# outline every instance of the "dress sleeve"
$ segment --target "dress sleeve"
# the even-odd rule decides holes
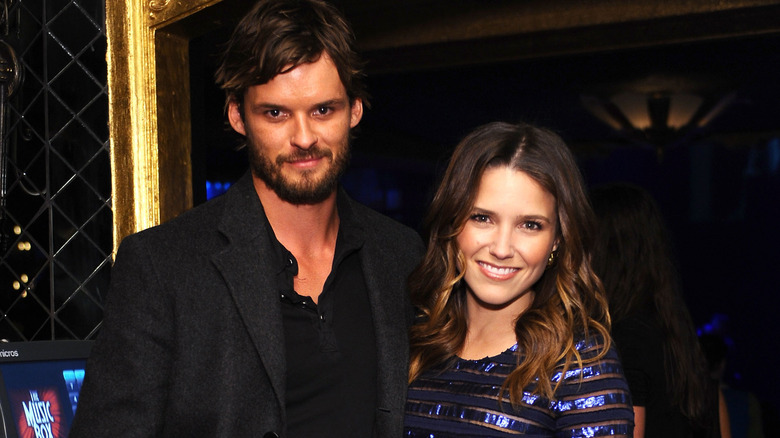
[[[577,346],[585,364],[582,368],[571,368],[564,374],[558,373],[554,375],[554,381],[563,380],[557,391],[555,400],[551,402],[556,413],[556,437],[562,438],[599,437],[605,436],[629,438],[633,436],[633,412],[629,389],[616,351],[612,347],[600,360],[588,362],[589,358],[594,357],[603,346],[601,342],[595,341],[589,344],[583,341]]]
[[[120,247],[112,272],[112,281],[105,305],[105,316],[101,331],[88,360],[78,408],[70,435],[74,438],[102,436],[123,437],[146,437],[160,435],[164,413],[172,346],[173,324],[169,309],[169,298],[148,250],[141,240],[131,236]]]

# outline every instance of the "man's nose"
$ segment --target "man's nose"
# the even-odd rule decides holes
[[[293,130],[291,138],[291,142],[293,146],[303,149],[307,149],[317,143],[318,137],[313,127],[312,122],[309,118],[303,115],[295,117],[294,122]]]

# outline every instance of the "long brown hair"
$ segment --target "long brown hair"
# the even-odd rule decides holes
[[[693,322],[686,305],[680,286],[668,232],[661,212],[653,196],[641,187],[624,183],[613,183],[593,188],[591,196],[598,219],[597,236],[594,248],[594,266],[604,284],[614,324],[641,313],[655,317],[664,333],[663,340],[665,375],[673,401],[685,415],[704,424],[709,410],[714,403],[712,385],[708,375],[706,359],[701,349]]]
[[[413,381],[424,371],[453,359],[463,346],[467,330],[465,307],[466,286],[458,269],[458,258],[462,256],[457,246],[456,237],[461,231],[474,204],[481,177],[487,168],[506,166],[525,173],[555,197],[558,219],[556,261],[542,276],[534,286],[535,298],[530,308],[517,318],[515,328],[521,360],[504,385],[514,406],[518,405],[523,395],[523,388],[538,378],[538,384],[532,392],[551,398],[560,381],[553,388],[550,378],[558,363],[563,360],[565,370],[573,363],[583,364],[575,346],[575,336],[600,336],[604,342],[602,351],[592,361],[603,357],[610,345],[607,305],[601,284],[591,268],[588,250],[590,243],[588,230],[593,226],[592,213],[581,176],[572,154],[559,136],[548,130],[525,124],[495,122],[479,127],[461,141],[456,148],[434,197],[425,221],[425,227],[428,237],[426,255],[409,279],[412,301],[419,312],[418,321],[412,326],[410,337],[411,356],[409,382]]]

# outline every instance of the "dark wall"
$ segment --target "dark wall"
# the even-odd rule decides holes
[[[707,329],[714,319],[731,343],[728,379],[731,384],[751,390],[772,407],[779,405],[780,383],[770,377],[780,338],[773,326],[780,291],[776,275],[780,194],[780,117],[780,87],[774,77],[780,64],[779,38],[771,36],[709,42],[461,67],[369,75],[372,108],[365,113],[354,143],[352,167],[343,184],[355,197],[413,227],[419,227],[432,190],[450,152],[461,137],[478,125],[496,120],[532,122],[558,131],[574,150],[589,186],[612,181],[629,181],[647,188],[658,198],[673,236],[687,300],[697,326]],[[632,142],[627,136],[617,134],[586,111],[581,104],[580,94],[594,87],[638,79],[653,74],[690,74],[716,81],[724,92],[737,92],[737,98],[707,128],[685,141],[665,150],[661,161],[654,148]],[[239,140],[227,134],[221,112],[223,95],[211,87],[215,35],[193,42],[193,78],[202,85],[192,113],[204,123],[195,123],[199,131],[194,135],[199,175],[194,181],[235,179],[244,169],[243,152],[232,151]]]

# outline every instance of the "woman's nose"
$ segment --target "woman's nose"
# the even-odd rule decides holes
[[[514,248],[512,242],[512,230],[508,229],[502,229],[500,228],[494,233],[492,242],[489,249],[491,254],[498,259],[504,259],[512,257],[514,253]]]

